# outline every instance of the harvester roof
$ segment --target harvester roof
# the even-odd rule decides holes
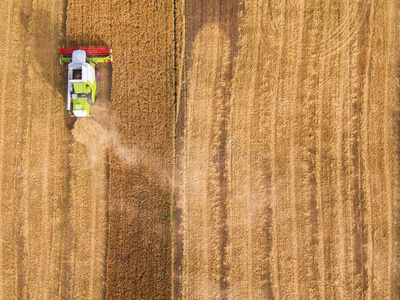
[[[77,64],[81,64],[86,62],[86,52],[83,50],[74,50],[72,56],[72,62]]]

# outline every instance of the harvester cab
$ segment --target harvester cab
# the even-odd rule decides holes
[[[67,111],[70,115],[79,118],[91,116],[90,111],[90,106],[98,103],[96,96],[97,81],[99,78],[99,73],[95,68],[96,64],[102,62],[112,62],[112,47],[61,47],[60,50],[61,54],[60,59],[60,63],[63,65],[68,63],[68,75],[67,98]]]

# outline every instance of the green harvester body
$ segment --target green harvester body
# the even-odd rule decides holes
[[[84,117],[90,117],[90,107],[98,102],[96,96],[97,82],[100,77],[98,70],[95,68],[97,63],[112,62],[112,47],[91,47],[61,47],[60,49],[61,55],[59,60],[61,65],[68,64],[68,81],[67,104],[67,112],[71,115],[79,118]]]

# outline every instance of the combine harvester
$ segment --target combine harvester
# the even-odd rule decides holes
[[[77,118],[90,117],[90,109],[91,105],[98,104],[98,100],[96,97],[96,92],[97,82],[100,78],[100,73],[95,67],[97,63],[106,62],[112,62],[112,47],[91,47],[61,47],[60,50],[61,54],[60,59],[60,65],[68,64],[68,79],[67,102],[67,111],[71,117],[76,116]]]

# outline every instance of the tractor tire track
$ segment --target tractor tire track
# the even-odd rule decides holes
[[[52,211],[55,211],[53,201],[52,202],[54,189],[50,188],[54,185],[54,178],[49,174],[56,174],[54,166],[56,165],[46,157],[51,157],[54,152],[54,144],[52,144],[52,132],[55,128],[53,125],[55,106],[51,114],[49,112],[43,120],[43,125],[45,129],[40,133],[44,136],[40,139],[43,143],[43,151],[41,151],[43,163],[41,167],[42,180],[41,187],[41,194],[43,198],[41,206],[42,208],[42,230],[48,234],[48,236],[41,236],[41,261],[43,262],[39,269],[41,273],[42,283],[41,281],[43,294],[39,297],[46,298],[51,297],[47,288],[52,286],[52,284],[56,281],[52,273],[48,272],[48,270],[55,270],[51,255],[53,239],[53,225],[54,227]],[[52,75],[53,79],[49,79],[49,85],[54,86],[54,79],[58,65],[52,64],[48,71],[47,75]],[[42,12],[45,14],[54,15],[52,10],[56,6],[55,1],[51,2],[50,0],[43,4],[48,11]],[[57,31],[53,28],[49,27],[44,29],[43,40],[45,35],[49,37],[53,37],[57,36]],[[47,43],[53,49],[57,49],[57,39],[56,39]],[[54,98],[54,93],[49,93],[50,98]],[[38,7],[39,14],[43,14],[39,10],[43,7]],[[36,22],[32,22],[32,26],[36,25]],[[32,10],[36,10],[34,6]]]
[[[298,56],[296,81],[295,94],[291,99],[290,120],[292,120],[291,129],[291,164],[291,196],[294,202],[292,209],[294,213],[293,218],[297,227],[292,230],[298,232],[297,236],[307,236],[307,239],[298,239],[299,274],[308,274],[299,278],[300,298],[308,297],[315,298],[321,297],[319,289],[318,278],[321,278],[319,271],[320,261],[311,261],[306,258],[318,256],[318,246],[320,242],[320,234],[318,228],[318,213],[320,208],[317,204],[316,156],[317,150],[317,108],[318,90],[320,85],[319,78],[314,75],[320,73],[319,65],[314,63],[319,57],[309,57],[309,49],[305,53],[303,45],[315,45],[316,49],[310,53],[319,52],[320,45],[317,41],[321,40],[321,31],[316,28],[322,28],[322,7],[315,5],[311,8],[303,4],[300,29],[299,39],[301,46]],[[299,176],[301,171],[307,174],[302,181],[296,180]],[[295,201],[300,198],[305,201]],[[299,132],[298,128],[305,128]]]
[[[397,94],[394,83],[397,77],[388,65],[394,59],[391,48],[393,44],[388,26],[394,20],[390,18],[389,4],[375,2],[373,5],[373,15],[371,15],[371,22],[374,29],[374,34],[371,38],[371,80],[369,89],[371,92],[368,111],[370,116],[369,129],[370,134],[368,139],[369,159],[368,159],[370,170],[369,174],[371,185],[370,191],[371,195],[372,226],[373,232],[370,234],[373,240],[372,254],[373,258],[371,269],[373,276],[370,289],[370,298],[374,298],[382,296],[386,298],[390,298],[391,288],[391,274],[387,266],[391,263],[391,238],[390,233],[392,209],[390,200],[393,196],[389,188],[391,180],[397,178],[388,174],[389,165],[388,161],[392,159],[390,153],[388,142],[388,135],[391,130],[387,126],[391,118],[387,113],[387,108],[390,102],[389,98],[395,99],[394,95],[390,97],[390,93]],[[386,41],[382,43],[381,37]]]
[[[367,287],[365,298],[372,299],[374,298],[374,291],[375,287],[374,282],[374,267],[375,269],[374,260],[374,242],[374,214],[373,197],[371,184],[372,180],[371,173],[371,165],[370,161],[371,157],[370,146],[369,142],[370,138],[371,119],[370,116],[371,88],[372,52],[372,43],[374,36],[374,27],[373,20],[375,16],[374,11],[375,6],[372,0],[371,6],[371,10],[367,24],[365,35],[367,35],[368,44],[365,50],[366,59],[365,74],[365,80],[363,88],[363,97],[362,110],[363,118],[360,120],[361,124],[361,144],[360,155],[362,159],[361,163],[362,173],[363,196],[366,200],[365,212],[364,214],[365,222],[368,233],[366,237],[368,242],[367,246],[368,252],[366,271],[368,275],[368,279],[365,283]]]
[[[182,266],[181,279],[174,285],[182,288],[174,294],[182,298],[192,297],[196,298],[228,298],[231,283],[230,278],[229,243],[230,225],[228,221],[230,209],[229,190],[230,180],[227,171],[230,162],[227,157],[229,144],[229,114],[230,82],[233,70],[232,61],[236,45],[234,33],[237,29],[237,7],[225,1],[186,1],[187,13],[185,20],[187,36],[186,50],[189,58],[186,65],[188,81],[188,93],[185,113],[187,120],[183,134],[184,141],[181,147],[182,165],[179,176],[184,184],[178,190],[177,209],[182,212],[182,216],[180,228],[182,236]],[[204,225],[200,232],[196,229],[200,223]],[[195,181],[194,177],[201,179]]]
[[[349,164],[349,187],[348,185],[349,196],[352,202],[352,214],[353,222],[351,231],[353,248],[353,298],[364,298],[366,292],[367,286],[368,275],[365,270],[367,258],[367,253],[363,250],[367,240],[365,236],[364,221],[364,216],[366,204],[363,195],[362,168],[362,158],[360,152],[361,146],[360,142],[361,136],[362,101],[363,93],[363,81],[365,69],[359,67],[365,64],[365,54],[361,52],[365,47],[361,44],[365,39],[363,36],[363,31],[360,31],[353,45],[349,45],[348,76],[349,87],[348,88],[348,114],[349,118],[348,122],[349,142],[348,146]]]
[[[8,274],[3,279],[3,283],[9,284],[4,287],[6,293],[6,297],[23,297],[25,282],[25,269],[23,268],[24,250],[24,241],[22,233],[23,226],[21,212],[22,208],[21,193],[22,189],[21,182],[22,178],[21,169],[23,138],[24,124],[24,112],[23,108],[24,92],[24,83],[22,74],[26,74],[25,51],[27,43],[28,29],[23,26],[27,24],[22,22],[21,3],[9,6],[12,12],[8,17],[8,21],[14,24],[8,32],[7,40],[9,39],[12,43],[7,42],[9,49],[13,49],[12,54],[7,57],[10,65],[5,68],[6,72],[5,77],[15,79],[3,82],[6,86],[7,95],[13,95],[13,101],[8,101],[4,98],[0,101],[5,102],[3,108],[5,113],[4,118],[4,125],[7,125],[7,133],[3,139],[6,154],[3,158],[3,163],[7,167],[1,181],[6,191],[3,200],[5,204],[2,211],[6,211],[10,217],[7,222],[7,225],[3,224],[6,228],[2,228],[6,234],[1,242],[6,244],[3,240],[7,239],[8,246],[2,254],[2,259],[8,261],[8,266],[3,266]]]
[[[339,201],[339,216],[338,220],[339,226],[339,241],[340,239],[339,261],[340,269],[336,272],[339,274],[341,283],[339,289],[340,298],[349,297],[345,290],[347,287],[347,275],[346,270],[348,270],[346,258],[349,257],[347,253],[348,243],[347,239],[345,221],[346,217],[345,212],[345,195],[343,191],[343,169],[344,153],[343,153],[345,133],[344,132],[344,115],[343,104],[341,100],[343,97],[344,84],[342,80],[341,63],[342,53],[337,51],[337,64],[338,82],[336,99],[337,101],[336,105],[337,111],[336,111],[338,120],[336,142],[337,148],[336,150],[337,172],[335,172],[336,177],[335,179],[337,187],[337,191],[336,195]]]
[[[285,93],[288,100],[287,114],[289,120],[287,126],[289,138],[288,155],[289,158],[288,165],[289,172],[288,177],[288,192],[287,196],[290,203],[288,209],[292,219],[292,236],[295,254],[294,257],[295,271],[294,278],[296,286],[295,289],[296,297],[300,298],[304,297],[302,289],[305,283],[311,279],[300,275],[309,273],[303,269],[307,267],[306,263],[302,264],[302,255],[308,256],[309,246],[303,246],[299,236],[308,235],[308,221],[304,220],[301,212],[307,208],[302,207],[302,203],[297,201],[298,197],[306,197],[302,196],[303,191],[302,184],[298,179],[297,173],[302,160],[307,160],[307,158],[303,158],[301,139],[301,133],[297,129],[302,127],[301,121],[299,117],[301,114],[298,101],[301,97],[303,80],[307,77],[307,70],[303,70],[302,64],[303,56],[303,49],[305,42],[305,35],[307,32],[307,24],[305,18],[306,3],[300,2],[301,8],[298,14],[288,16],[288,31],[287,29],[288,40],[287,49],[295,48],[294,40],[299,46],[299,54],[295,55],[293,60],[288,58],[286,64],[294,66],[296,74],[294,84],[291,78],[287,80]],[[309,176],[313,176],[313,170],[308,167]],[[305,229],[307,230],[302,235],[301,231]],[[296,22],[294,27],[290,22]],[[308,105],[304,105],[306,111]],[[304,118],[307,120],[307,113]],[[299,23],[296,23],[297,18]],[[310,186],[313,183],[309,182]]]
[[[275,188],[277,191],[277,211],[274,218],[277,218],[278,231],[277,240],[277,247],[280,273],[278,274],[281,288],[280,297],[285,298],[300,298],[299,257],[299,253],[296,220],[295,195],[292,195],[293,191],[293,169],[295,167],[291,161],[290,153],[287,151],[292,151],[290,147],[290,139],[291,135],[290,128],[291,119],[286,117],[290,114],[291,97],[289,89],[290,80],[284,80],[290,77],[290,67],[294,63],[287,51],[290,45],[293,41],[291,36],[293,28],[288,26],[290,17],[289,12],[290,3],[285,0],[280,8],[281,18],[280,25],[282,29],[281,38],[281,46],[278,63],[278,69],[272,86],[277,86],[277,93],[276,97],[278,100],[276,113],[276,134],[275,138],[276,156],[274,163],[276,164],[276,177]]]
[[[396,84],[398,75],[396,66],[399,64],[399,40],[394,28],[399,27],[399,4],[394,1],[389,1],[386,6],[387,22],[385,30],[387,35],[388,58],[386,62],[385,71],[386,75],[385,88],[386,91],[385,96],[384,125],[385,133],[384,138],[385,160],[386,190],[388,201],[388,229],[389,235],[388,266],[387,270],[389,279],[388,288],[388,298],[396,298],[400,293],[400,243],[399,239],[400,235],[400,226],[398,226],[399,211],[399,180],[398,167],[400,166],[399,159],[399,155],[397,149],[399,149],[399,130],[398,125],[399,115],[398,108],[400,104],[398,98],[398,94],[399,86]]]
[[[237,60],[235,75],[233,82],[236,86],[235,95],[238,99],[234,100],[236,104],[236,111],[232,118],[232,129],[239,133],[243,130],[237,125],[245,115],[241,112],[246,105],[241,99],[246,99],[246,94],[251,96],[247,107],[247,119],[252,121],[248,123],[244,137],[247,141],[246,151],[248,167],[249,185],[247,189],[250,193],[242,199],[247,201],[247,212],[248,224],[251,224],[250,233],[248,239],[251,264],[251,268],[248,270],[250,279],[248,290],[248,295],[253,298],[273,298],[273,282],[271,266],[273,257],[272,252],[272,203],[271,199],[272,175],[270,157],[271,149],[268,142],[272,135],[272,131],[264,130],[272,120],[272,103],[268,102],[269,91],[267,87],[271,83],[260,74],[274,71],[271,65],[272,58],[269,54],[259,35],[254,35],[258,37],[251,41],[254,31],[239,39],[239,43],[246,46],[237,51],[238,57],[245,52],[248,56]],[[251,30],[258,31],[266,21],[264,17],[266,6],[263,1],[257,1],[248,12],[252,17],[254,24]],[[246,163],[241,161],[238,154],[242,151],[241,146],[246,144],[235,137],[235,144],[232,150],[233,158],[232,162],[237,187],[246,190],[246,187],[242,185],[240,172],[235,172],[239,164]],[[249,78],[249,82],[238,83],[242,78]],[[234,137],[241,136],[233,133]]]
[[[329,223],[331,219],[329,212],[331,205],[329,199],[329,195],[326,197],[325,191],[331,189],[329,184],[330,176],[327,166],[330,160],[329,152],[331,133],[327,127],[325,118],[331,122],[331,114],[330,101],[327,101],[326,82],[326,78],[330,76],[327,70],[327,61],[319,58],[319,62],[321,66],[321,73],[317,96],[320,100],[321,106],[316,105],[317,130],[316,137],[316,160],[315,164],[316,172],[316,205],[319,209],[317,219],[317,224],[320,224],[318,231],[319,236],[318,241],[318,254],[321,258],[321,262],[319,265],[319,277],[318,282],[320,299],[328,299],[333,297],[332,291],[327,291],[332,285],[331,279],[332,277],[330,268],[332,264],[332,259],[329,250],[330,234],[325,232],[329,227]],[[323,27],[321,35],[322,40],[325,41],[327,36],[330,34],[329,18],[330,4],[322,6],[322,14],[321,21],[329,24]],[[321,43],[321,56],[326,58],[326,43]]]
[[[184,181],[190,183],[185,187],[182,199],[184,204],[183,210],[187,217],[183,219],[184,227],[189,236],[183,236],[184,242],[183,255],[191,259],[182,261],[183,272],[182,298],[192,295],[196,297],[205,298],[226,297],[227,281],[225,254],[227,243],[226,214],[226,195],[227,191],[225,186],[226,132],[226,127],[227,93],[229,93],[228,77],[230,68],[228,56],[230,47],[228,39],[219,27],[214,25],[208,25],[197,35],[192,53],[193,67],[188,73],[189,82],[188,99],[188,119],[186,129],[186,140],[193,141],[186,144],[184,155],[186,159],[183,177]],[[213,49],[213,56],[205,56],[203,51]],[[217,232],[214,238],[210,237],[210,232]],[[216,111],[215,116],[209,115],[209,111]],[[198,226],[204,229],[196,234]],[[208,78],[216,78],[210,83]],[[190,281],[190,277],[194,277],[194,281]],[[212,35],[212,39],[206,39]],[[216,63],[220,67],[215,67]],[[204,149],[202,153],[198,151]],[[211,210],[207,212],[206,208]]]
[[[0,65],[2,70],[0,100],[0,174],[1,178],[0,185],[0,211],[5,213],[8,209],[7,199],[8,195],[5,183],[7,180],[6,170],[9,167],[5,157],[7,152],[5,148],[9,147],[8,141],[5,137],[9,135],[9,131],[6,136],[7,125],[6,122],[6,94],[9,76],[8,75],[8,65],[4,57],[0,61]],[[0,294],[2,299],[9,297],[9,291],[8,264],[8,255],[10,248],[7,247],[10,238],[7,225],[11,222],[7,218],[8,214],[1,213],[0,216],[0,256]],[[6,53],[9,48],[10,50],[11,36],[12,13],[13,5],[11,1],[6,1],[1,3],[1,11],[3,12],[1,20],[1,32],[6,33],[0,37],[1,41],[0,45],[2,53]]]
[[[186,57],[186,0],[174,1],[175,35],[175,47],[174,51],[175,55],[175,67],[177,71],[175,73],[175,102],[175,121],[174,128],[175,148],[172,158],[172,162],[174,166],[173,171],[173,202],[171,207],[172,213],[173,244],[172,255],[173,259],[172,278],[172,299],[182,299],[182,281],[183,245],[182,222],[182,209],[178,204],[182,194],[181,191],[183,187],[182,173],[183,159],[181,154],[183,153],[183,141],[181,138],[183,135],[186,106],[185,102],[187,90],[185,89],[186,67],[185,63]]]
[[[241,19],[241,28],[246,28],[246,34],[240,36],[238,42],[241,46],[238,50],[234,63],[235,67],[232,83],[231,110],[229,133],[230,139],[228,152],[230,161],[228,171],[230,197],[229,204],[229,232],[230,240],[229,255],[230,277],[228,299],[245,298],[264,298],[273,297],[273,277],[271,269],[273,256],[272,251],[272,203],[267,200],[271,198],[272,168],[268,155],[271,151],[268,140],[272,132],[264,129],[272,120],[272,104],[267,101],[270,92],[267,87],[270,83],[262,76],[263,70],[268,69],[271,73],[275,71],[271,64],[274,58],[270,56],[257,32],[263,25],[266,6],[260,1],[245,5],[246,12]]]
[[[273,63],[276,59],[269,51],[259,35],[254,35],[258,37],[252,42],[245,42],[246,38],[238,38],[240,42],[249,47],[248,52],[246,48],[239,49],[238,54],[255,51],[255,55],[241,59],[236,60],[235,78],[246,77],[251,78],[250,86],[251,104],[250,117],[253,121],[248,129],[248,137],[250,141],[250,146],[247,151],[250,156],[250,161],[253,171],[248,175],[254,177],[254,183],[252,187],[253,195],[247,200],[249,209],[248,216],[252,223],[252,238],[251,253],[253,261],[252,275],[253,285],[251,286],[253,298],[261,298],[272,299],[275,295],[279,296],[279,284],[274,282],[274,277],[273,262],[275,258],[273,251],[274,236],[273,221],[273,188],[272,181],[273,173],[272,148],[269,142],[273,137],[272,127],[274,103],[268,100],[273,98],[271,86],[271,82],[260,74],[265,73],[274,74],[275,68]],[[258,31],[267,21],[265,17],[267,7],[264,1],[258,1],[253,6],[255,25],[253,29]],[[232,155],[231,162],[233,170],[236,166],[237,152],[241,151],[239,141],[235,139],[231,149]],[[231,123],[232,131],[240,131],[240,128],[235,128],[241,107],[237,105],[236,117],[232,112]],[[237,88],[237,97],[245,97],[246,89]],[[253,33],[249,33],[246,37],[250,40]],[[240,186],[241,182],[237,181],[235,185]],[[239,88],[241,83],[234,82]],[[254,74],[245,74],[247,71]],[[278,289],[274,291],[276,284]],[[231,136],[236,136],[233,132]]]
[[[274,108],[273,117],[273,129],[271,158],[272,166],[272,183],[273,187],[272,192],[273,204],[272,208],[273,232],[273,239],[272,250],[274,254],[274,285],[276,286],[274,294],[278,300],[285,296],[286,283],[284,281],[282,289],[282,268],[284,263],[281,258],[279,242],[280,217],[281,213],[278,209],[280,202],[280,191],[278,188],[279,171],[281,160],[279,156],[278,125],[278,114],[279,104],[278,102],[283,92],[282,87],[279,83],[279,78],[281,78],[283,57],[283,51],[285,44],[285,30],[284,26],[281,26],[281,31],[279,37],[279,54],[277,58],[277,63],[275,67],[276,71],[273,79],[272,90],[275,92],[271,95],[274,100],[273,106]],[[280,18],[281,22],[280,25],[283,25],[285,21],[285,16],[281,11]]]
[[[343,250],[342,254],[344,266],[342,270],[344,277],[343,290],[343,297],[354,297],[354,270],[355,240],[352,235],[354,226],[355,218],[353,209],[355,207],[357,199],[351,197],[355,195],[350,184],[351,180],[352,161],[351,160],[351,127],[349,123],[351,119],[350,101],[351,77],[351,57],[350,44],[345,51],[342,51],[339,56],[340,82],[341,82],[339,103],[340,107],[339,111],[341,124],[339,125],[341,132],[339,137],[341,147],[340,152],[340,173],[339,177],[340,183],[340,191],[342,198],[342,230],[341,234],[344,239]],[[343,15],[349,14],[349,3],[348,1],[343,9]]]
[[[327,285],[329,298],[344,298],[344,293],[343,288],[345,285],[345,239],[344,216],[342,185],[341,177],[342,163],[342,154],[343,118],[340,110],[341,88],[342,84],[340,80],[340,63],[341,53],[337,52],[331,63],[326,62],[325,65],[327,70],[325,82],[323,80],[322,99],[329,99],[320,112],[321,140],[323,136],[322,147],[326,146],[326,150],[321,149],[320,182],[325,189],[321,189],[321,200],[323,209],[322,213],[325,220],[326,255],[325,256],[328,260],[326,266],[329,268],[326,275]],[[338,10],[337,4],[331,5],[327,9],[327,21],[330,26],[328,27],[331,31],[340,24],[335,15]],[[325,109],[330,113],[325,116]]]
[[[327,48],[326,42],[334,29],[337,21],[334,14],[336,7],[329,2],[322,7],[322,21],[328,26],[324,26],[322,32],[321,55],[318,62],[321,66],[320,84],[318,90],[318,97],[321,104],[316,106],[317,129],[316,140],[316,167],[317,199],[319,231],[319,247],[318,251],[321,262],[319,268],[319,293],[323,299],[327,299],[340,298],[338,288],[335,284],[335,279],[339,278],[335,262],[338,260],[338,246],[341,243],[337,239],[336,231],[338,231],[337,223],[334,212],[338,210],[333,197],[335,193],[333,182],[335,181],[334,177],[333,166],[335,163],[335,148],[333,143],[335,136],[335,127],[333,126],[335,119],[333,100],[329,99],[336,93],[338,80],[337,67],[334,62],[329,63],[326,59]]]
[[[264,198],[263,165],[258,163],[254,147],[262,143],[259,138],[259,115],[262,111],[259,106],[259,99],[260,78],[257,72],[260,68],[262,51],[259,38],[249,41],[249,36],[254,34],[254,30],[260,25],[262,12],[256,11],[261,3],[257,2],[247,7],[248,16],[243,16],[243,22],[248,18],[256,22],[256,26],[247,27],[252,34],[241,36],[238,42],[246,47],[238,50],[238,55],[235,60],[235,68],[232,83],[230,136],[232,144],[230,151],[230,164],[228,176],[230,180],[230,187],[229,234],[231,238],[229,250],[230,262],[230,275],[229,298],[255,298],[262,297],[264,293],[262,280],[260,277],[265,266],[265,262],[259,249],[263,249],[263,238],[262,234],[263,222],[262,215],[267,209],[260,200]],[[241,78],[248,78],[248,81],[242,81]],[[257,177],[251,178],[254,173]]]

